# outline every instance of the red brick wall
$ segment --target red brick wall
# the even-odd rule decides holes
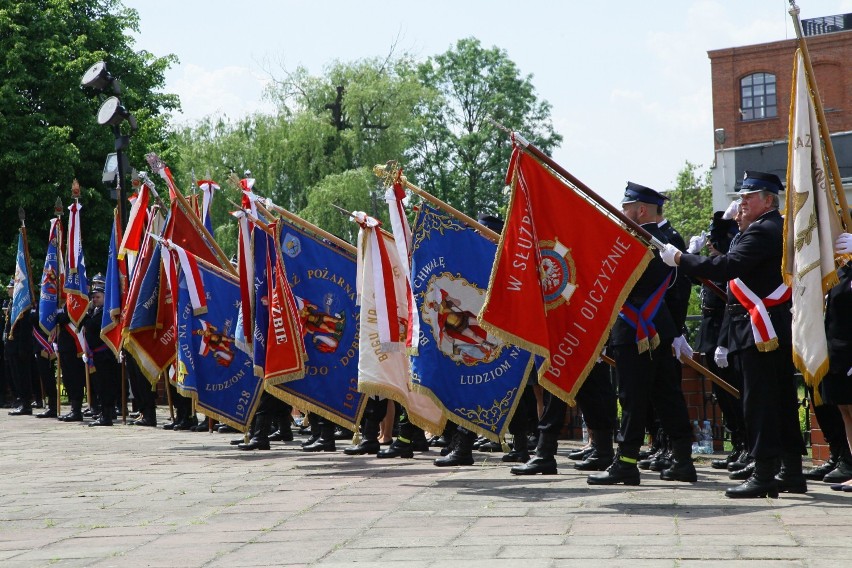
[[[829,449],[815,416],[811,406],[809,413],[811,432],[810,436],[811,438],[812,458],[815,464],[819,465],[828,459],[829,455]]]
[[[716,50],[708,52],[711,64],[714,128],[724,128],[726,133],[725,147],[727,148],[787,138],[793,63],[793,58],[797,45],[796,39],[769,43]],[[806,38],[830,132],[852,131],[852,66],[848,65],[852,58],[852,30]],[[774,118],[746,121],[740,120],[740,78],[756,72],[773,73],[776,77],[778,115]]]

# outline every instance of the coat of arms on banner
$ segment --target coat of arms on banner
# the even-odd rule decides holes
[[[421,305],[421,316],[423,321],[429,325],[432,335],[441,352],[456,363],[472,366],[482,363],[489,363],[499,357],[505,342],[488,333],[479,325],[476,315],[484,302],[485,291],[460,276],[456,277],[447,272],[432,276],[423,294],[423,301]]]
[[[543,291],[546,311],[549,311],[569,301],[576,288],[576,268],[570,250],[557,240],[553,241],[540,241],[540,249],[542,260],[541,264]]]
[[[346,315],[343,303],[332,292],[324,294],[322,299],[323,305],[318,305],[305,298],[296,296],[299,313],[302,323],[305,342],[311,342],[318,351],[325,353],[334,353],[338,348],[346,327]]]

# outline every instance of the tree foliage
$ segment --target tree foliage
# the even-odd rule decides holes
[[[504,177],[511,151],[510,138],[489,122],[489,118],[519,132],[547,154],[560,143],[562,137],[554,131],[550,118],[550,103],[538,99],[530,75],[524,76],[504,50],[494,47],[486,50],[476,38],[458,40],[453,48],[426,61],[418,67],[419,80],[432,91],[415,109],[414,142],[406,153],[409,170],[423,188],[474,217],[481,212],[495,212],[506,205],[503,193]]]
[[[702,166],[686,161],[683,168],[678,172],[674,188],[666,192],[666,196],[670,199],[664,207],[665,216],[680,233],[688,245],[690,237],[707,230],[712,220],[713,213],[712,206],[712,183],[710,170],[702,170]],[[696,315],[701,313],[697,294],[691,294],[688,314]]]
[[[111,73],[120,79],[122,104],[137,118],[140,127],[131,144],[131,163],[143,163],[143,152],[154,150],[167,153],[168,111],[178,108],[177,97],[162,92],[165,71],[175,60],[174,56],[156,57],[145,51],[134,52],[131,31],[138,31],[138,14],[115,0],[17,0],[0,4],[0,71],[3,77],[0,87],[0,213],[8,221],[0,226],[0,272],[9,274],[13,269],[16,240],[18,207],[25,208],[34,272],[40,273],[49,221],[57,196],[68,206],[72,179],[77,178],[85,189],[82,197],[84,240],[90,271],[104,270],[114,203],[100,181],[106,155],[114,149],[114,139],[109,127],[97,125],[96,116],[101,100],[83,92],[79,86],[82,75],[94,62],[105,60]]]

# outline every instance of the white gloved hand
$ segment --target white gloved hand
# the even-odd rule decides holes
[[[723,368],[728,368],[728,349],[720,346],[716,348],[714,355],[714,361],[718,367]]]
[[[847,371],[847,376],[852,376],[852,368],[851,366],[848,372]]]
[[[740,203],[739,199],[734,201],[732,201],[722,216],[723,219],[728,220],[734,219],[734,218],[738,212]]]
[[[683,335],[674,338],[672,345],[675,353],[676,358],[679,360],[684,357],[692,359],[693,354],[693,350]]]
[[[670,244],[666,244],[664,248],[660,251],[660,255],[662,260],[666,264],[673,267],[678,266],[675,260],[675,256],[681,252],[674,246]]]
[[[838,237],[835,243],[835,252],[839,254],[852,254],[852,234],[848,233],[841,233]]]
[[[691,254],[696,254],[706,245],[708,238],[708,234],[704,231],[699,235],[697,235],[690,238],[689,246],[686,251]]]

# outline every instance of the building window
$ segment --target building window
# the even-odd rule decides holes
[[[754,73],[741,79],[741,104],[740,113],[743,121],[754,120],[777,117],[777,111],[776,78],[774,74],[766,73]]]

